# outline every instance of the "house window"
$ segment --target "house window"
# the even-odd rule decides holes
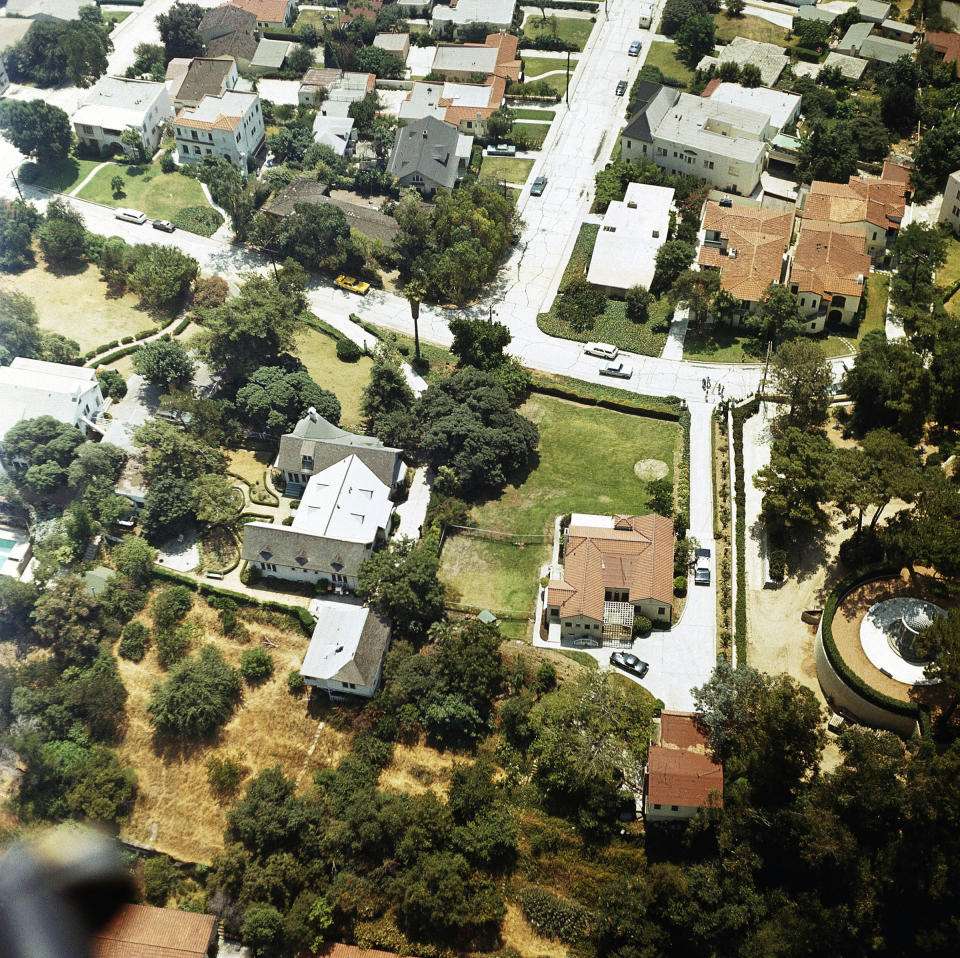
[[[472,121],[467,121],[466,124],[467,129],[472,129],[473,125]]]
[[[210,148],[206,148],[206,155],[210,155],[212,154],[212,150]]]
[[[658,615],[664,615],[666,611],[665,607],[662,606],[658,608]]]
[[[191,135],[193,140],[197,140],[198,138],[198,134],[196,130],[191,130]]]
[[[422,185],[424,182],[422,175],[417,173],[412,176],[412,183]]]
[[[953,216],[960,216],[960,206],[954,206],[953,209]]]
[[[805,306],[806,305],[805,298],[801,297],[800,301],[800,305],[803,306]]]
[[[675,805],[672,805],[671,808],[672,812],[673,810],[674,812],[679,811],[679,806]]]
[[[643,145],[642,150],[642,152],[645,156],[647,152],[647,149],[646,145]]]
[[[795,283],[791,285],[791,291],[795,296],[798,292],[798,284]]]
[[[714,161],[704,161],[704,163],[707,169],[712,170],[714,169]]]
[[[200,147],[199,146],[195,146],[194,148],[194,152],[196,155],[200,155],[202,151]]]
[[[654,803],[654,806],[653,804],[654,809],[661,809],[662,805],[659,803]]]
[[[627,149],[630,149],[631,147],[631,141],[627,139],[626,144]]]
[[[238,131],[236,135],[236,142],[239,143],[241,138],[241,135],[239,131]]]

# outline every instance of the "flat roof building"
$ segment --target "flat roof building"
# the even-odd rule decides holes
[[[740,108],[768,116],[771,128],[778,131],[797,122],[802,99],[800,95],[781,90],[761,86],[750,88],[715,78],[708,83],[701,95],[717,102],[725,103],[732,107]]]
[[[80,141],[87,146],[101,151],[118,146],[128,151],[121,138],[128,129],[139,133],[145,151],[151,155],[159,144],[164,122],[173,116],[174,112],[165,84],[116,76],[103,76],[85,95],[83,105],[73,114],[72,125]]]

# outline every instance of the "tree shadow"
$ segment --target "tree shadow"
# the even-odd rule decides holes
[[[85,272],[90,264],[85,260],[53,262],[45,259],[44,266],[44,270],[59,278],[79,275]]]

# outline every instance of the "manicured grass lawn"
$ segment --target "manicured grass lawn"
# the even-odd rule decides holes
[[[550,129],[549,125],[525,123],[515,123],[513,129],[521,131],[529,138],[530,144],[530,149],[540,149]]]
[[[341,404],[341,426],[346,429],[356,429],[360,426],[362,392],[368,382],[373,363],[369,357],[363,356],[357,363],[345,363],[337,358],[335,342],[332,337],[305,327],[298,337],[296,353],[303,362],[313,379],[323,387],[335,393]]]
[[[563,94],[567,89],[566,58],[528,57],[524,57],[524,81],[528,83],[543,79],[559,94]],[[578,61],[576,57],[570,57],[570,76],[572,77]]]
[[[863,337],[870,331],[885,329],[886,312],[890,279],[885,275],[874,273],[867,278],[866,285],[867,306],[863,320],[856,331],[851,330],[849,335],[840,334],[832,334],[822,343],[828,356],[846,355],[851,349],[858,350]]]
[[[729,17],[724,13],[713,16],[717,26],[716,34],[718,42],[727,43],[737,36],[783,46],[787,45],[788,31],[783,27],[772,23],[765,19],[756,16],[746,15],[739,17]]]
[[[173,219],[177,212],[185,207],[198,206],[209,206],[198,181],[177,173],[163,174],[158,163],[140,164],[111,164],[100,171],[84,188],[79,194],[80,198],[115,207],[126,207],[140,210],[153,219]],[[118,174],[124,179],[124,191],[118,199],[114,197],[110,181]]]
[[[694,73],[675,57],[675,44],[662,41],[649,42],[645,65],[655,66],[659,68],[665,76],[680,81],[686,86],[694,79]]]
[[[762,347],[756,335],[724,326],[710,328],[701,333],[689,328],[685,338],[683,354],[683,359],[720,363],[758,362],[762,360]]]
[[[33,185],[63,193],[67,193],[81,182],[101,161],[84,159],[69,156],[64,159],[42,164],[38,164],[39,174]]]
[[[509,485],[500,498],[472,507],[467,523],[481,528],[517,533],[551,533],[555,515],[570,512],[644,514],[648,483],[637,478],[633,465],[646,458],[664,461],[672,477],[675,452],[683,434],[678,424],[619,413],[596,407],[586,407],[535,394],[518,411],[538,424],[540,431],[539,464],[519,486]],[[522,546],[461,536],[448,538],[444,545],[441,564],[441,578],[459,591],[463,603],[502,609],[528,610],[534,606],[540,565],[549,560],[549,543]]]
[[[531,159],[495,156],[483,156],[480,171],[480,179],[497,182],[504,179],[508,184],[524,185],[533,167],[535,161]]]
[[[524,34],[528,37],[554,36],[568,43],[574,44],[579,51],[583,49],[595,25],[588,19],[576,18],[548,15],[546,21],[542,20],[540,12],[529,14],[524,26]],[[524,42],[522,37],[519,45],[523,48]]]
[[[512,112],[516,120],[548,120],[552,121],[555,117],[555,111],[530,108],[515,108]]]
[[[56,277],[39,267],[17,274],[6,275],[4,283],[5,288],[21,291],[32,299],[36,308],[40,327],[44,330],[60,333],[77,342],[82,353],[108,342],[132,335],[157,324],[148,312],[140,307],[138,298],[131,294],[109,299],[97,267],[89,265],[81,272]]]
[[[646,323],[636,323],[627,317],[625,304],[622,300],[606,299],[603,313],[596,317],[592,328],[584,331],[575,330],[555,313],[559,294],[549,312],[538,314],[538,327],[550,335],[582,342],[595,341],[607,342],[629,351],[657,357],[662,350],[667,338],[670,306],[663,297],[653,305]],[[561,288],[574,276],[583,273],[588,265],[600,227],[596,224],[583,224],[561,282]]]
[[[102,11],[103,21],[119,23],[125,20],[130,15],[130,11]]]

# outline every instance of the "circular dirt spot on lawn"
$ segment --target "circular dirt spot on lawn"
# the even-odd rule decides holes
[[[656,459],[646,459],[635,462],[634,471],[638,479],[646,481],[661,479],[667,476],[669,472],[669,467],[664,461]]]

